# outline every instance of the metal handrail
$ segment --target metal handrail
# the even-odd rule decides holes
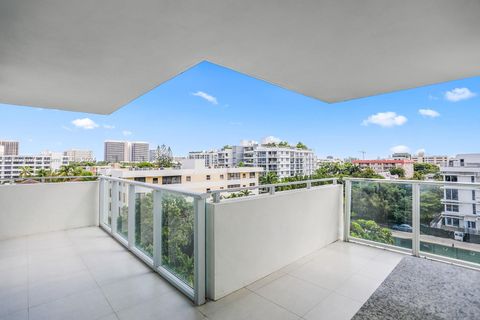
[[[427,185],[431,185],[448,186],[453,188],[464,187],[480,187],[480,183],[455,182],[437,181],[413,180],[393,180],[385,179],[363,178],[358,178],[344,177],[343,180],[348,181],[371,182],[385,183],[396,184],[412,184]]]
[[[98,178],[103,180],[119,182],[142,187],[148,188],[153,190],[164,191],[183,194],[184,195],[193,197],[198,198],[206,199],[208,197],[208,193],[204,193],[186,190],[167,187],[160,185],[153,184],[147,183],[131,180],[113,177],[105,176],[99,176]]]
[[[7,178],[0,178],[0,182],[9,181],[13,182],[20,181],[35,180],[39,180],[43,182],[44,180],[63,179],[96,179],[100,177],[97,175],[93,175],[91,176],[53,176],[43,177],[37,176],[27,177]]]
[[[271,195],[275,194],[276,187],[280,187],[306,184],[306,189],[310,189],[312,187],[312,183],[325,182],[332,182],[332,184],[337,184],[338,178],[323,178],[321,179],[315,179],[299,181],[287,182],[283,183],[271,184],[260,185],[245,187],[232,188],[220,190],[216,190],[208,192],[208,195],[212,195],[214,203],[218,203],[220,200],[220,194],[227,192],[231,193],[236,192],[247,190],[264,189],[268,189]]]

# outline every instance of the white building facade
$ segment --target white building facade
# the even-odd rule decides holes
[[[242,145],[234,146],[229,146],[219,150],[212,151],[190,152],[189,159],[204,159],[206,167],[230,168],[243,166],[248,167],[260,167],[264,169],[264,172],[274,172],[279,178],[283,178],[297,176],[308,176],[313,174],[316,168],[316,157],[313,151],[309,149],[301,149],[289,146],[283,146],[264,144],[260,144],[253,142]]]
[[[82,162],[87,161],[85,162],[95,161],[94,154],[93,156],[93,151],[89,150],[69,149],[71,150],[68,150],[64,151],[64,155],[68,157],[69,158],[71,162]]]
[[[29,167],[34,175],[41,169],[48,170],[57,170],[63,165],[68,165],[68,158],[64,157],[62,153],[57,153],[54,155],[22,156],[0,156],[0,179],[12,179],[19,178],[23,167]]]
[[[469,232],[480,232],[480,188],[471,186],[473,187],[461,187],[457,188],[445,187],[443,200],[444,210],[442,213],[442,225],[455,228]],[[459,154],[453,159],[449,160],[448,166],[440,168],[445,182],[472,183],[480,183],[480,154]]]

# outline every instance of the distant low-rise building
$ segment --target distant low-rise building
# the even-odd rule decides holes
[[[413,177],[414,172],[413,161],[406,159],[401,160],[387,159],[381,159],[379,160],[353,160],[352,163],[357,165],[363,168],[370,168],[374,170],[377,174],[385,175],[385,173],[389,173],[391,169],[396,168],[401,168],[404,170],[406,179]]]
[[[410,158],[416,163],[426,163],[436,165],[441,167],[446,166],[448,165],[449,157],[446,155],[425,155],[424,153],[420,153]]]
[[[259,178],[264,169],[256,167],[224,168],[206,168],[203,159],[187,159],[182,161],[182,166],[178,169],[171,168],[157,169],[137,169],[131,168],[115,169],[111,168],[99,170],[100,174],[147,183],[163,185],[168,185],[173,188],[184,189],[199,192],[205,192],[217,190],[224,190],[233,188],[258,186]]]
[[[27,155],[15,155],[17,156],[8,155],[0,156],[0,179],[12,179],[19,178],[24,167],[28,167],[31,171],[32,175],[35,175],[40,169],[49,170],[57,170],[63,165],[68,164],[68,158],[64,157],[62,153],[54,153],[56,154],[31,156]]]
[[[94,154],[93,156],[93,151],[89,150],[72,149],[64,151],[64,156],[67,156],[70,160],[72,162],[88,162],[95,161]]]

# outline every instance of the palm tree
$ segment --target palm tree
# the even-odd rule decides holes
[[[33,171],[30,167],[26,166],[24,166],[20,168],[20,177],[25,178],[23,177],[28,177],[32,176],[33,172]]]
[[[278,177],[274,172],[267,172],[267,173],[260,177],[260,184],[264,184],[262,185],[269,184],[275,184],[279,182]]]

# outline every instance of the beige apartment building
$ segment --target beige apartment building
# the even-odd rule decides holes
[[[414,173],[413,161],[405,159],[403,160],[355,160],[351,163],[358,165],[362,168],[371,168],[377,173],[382,175],[389,172],[392,168],[400,168],[404,169],[406,178],[412,178]]]
[[[179,169],[172,168],[162,169],[152,169],[116,168],[100,169],[99,172],[104,175],[154,184],[167,185],[170,187],[198,192],[206,192],[218,190],[224,190],[233,188],[258,186],[259,182],[259,177],[265,169],[258,167],[217,168],[206,168],[204,160],[187,159],[182,161],[182,167]]]

